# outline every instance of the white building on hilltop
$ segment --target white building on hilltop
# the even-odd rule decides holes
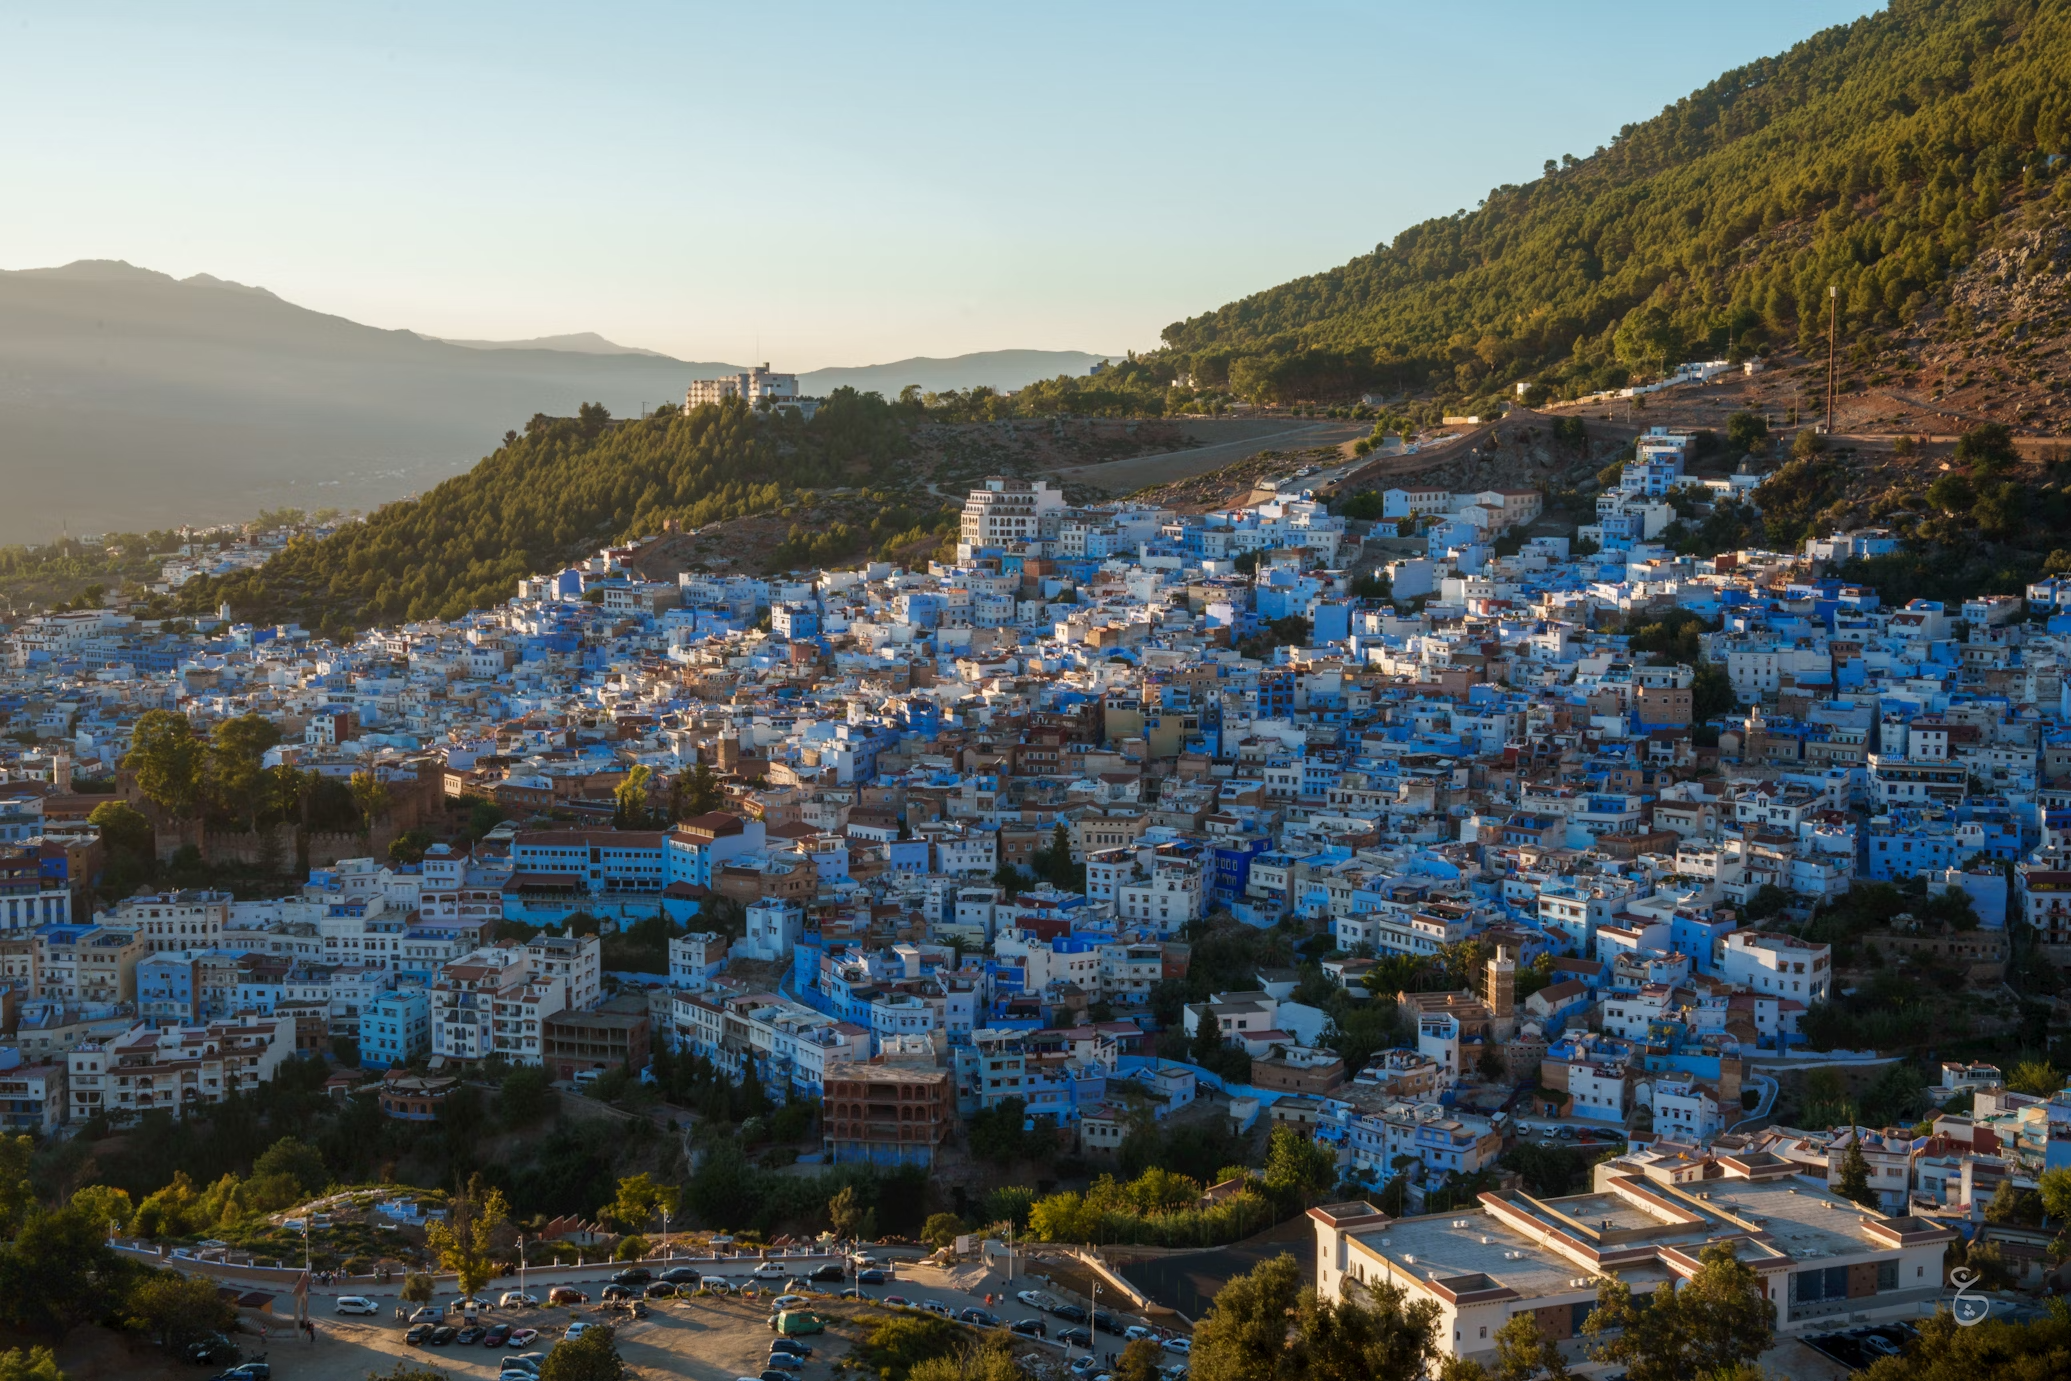
[[[738,374],[691,381],[685,394],[685,409],[690,410],[706,404],[718,404],[729,398],[741,398],[754,408],[767,398],[774,407],[799,402],[798,378],[795,374],[775,373],[765,364]]]
[[[1031,542],[1056,536],[1065,506],[1063,495],[1044,481],[1027,481],[994,476],[983,480],[983,487],[970,491],[961,516],[960,543],[969,548],[1003,545],[1012,542]]]

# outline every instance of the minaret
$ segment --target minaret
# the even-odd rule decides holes
[[[1495,955],[1486,964],[1486,1000],[1493,1019],[1493,1037],[1496,1042],[1506,1044],[1515,1036],[1515,1013],[1516,963],[1513,948],[1499,942]]]

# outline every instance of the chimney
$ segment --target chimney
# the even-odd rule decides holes
[[[1486,1000],[1493,1019],[1495,1040],[1508,1043],[1515,1035],[1515,998],[1516,972],[1515,951],[1510,945],[1499,943],[1494,957],[1486,963]]]

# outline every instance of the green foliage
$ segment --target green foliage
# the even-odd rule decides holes
[[[546,1070],[535,1066],[516,1066],[505,1075],[499,1087],[496,1108],[498,1118],[507,1128],[520,1129],[535,1124],[558,1109],[558,1095],[553,1089]]]
[[[1597,1304],[1583,1330],[1596,1341],[1593,1358],[1624,1368],[1631,1381],[1682,1381],[1750,1363],[1771,1345],[1776,1313],[1753,1269],[1735,1258],[1732,1244],[1720,1243],[1704,1248],[1697,1273],[1677,1290],[1657,1289],[1643,1307],[1623,1282],[1608,1277],[1600,1284]]]
[[[1409,1301],[1404,1291],[1376,1280],[1336,1301],[1323,1300],[1307,1282],[1305,1269],[1284,1253],[1227,1282],[1194,1334],[1190,1374],[1199,1381],[1415,1381],[1437,1357],[1438,1305],[1428,1300]]]
[[[1277,1216],[1273,1203],[1250,1187],[1204,1208],[1198,1206],[1202,1185],[1192,1178],[1155,1167],[1125,1184],[1109,1174],[1101,1176],[1085,1192],[1063,1191],[1040,1198],[1030,1207],[1028,1235],[1041,1241],[1178,1246],[1201,1246],[1238,1240],[1269,1225]]]
[[[1054,1148],[1054,1139],[1045,1135],[1040,1124],[1035,1131],[1025,1131],[1026,1113],[1024,1100],[1009,1098],[989,1108],[982,1109],[972,1118],[968,1132],[968,1144],[974,1156],[1001,1166],[1009,1166],[1026,1159],[1046,1159]]]
[[[278,1140],[254,1160],[252,1176],[254,1180],[277,1176],[287,1177],[303,1195],[317,1195],[328,1185],[329,1178],[321,1152],[315,1147],[304,1143],[291,1135]]]
[[[628,1374],[628,1369],[620,1357],[615,1342],[615,1331],[607,1325],[591,1324],[579,1338],[561,1340],[552,1347],[539,1369],[539,1381],[619,1381]]]
[[[964,1233],[965,1226],[961,1218],[952,1213],[935,1213],[928,1218],[922,1227],[921,1240],[939,1248],[952,1245],[957,1237]]]
[[[1946,1307],[1919,1324],[1919,1336],[1901,1357],[1879,1359],[1860,1374],[1867,1381],[2020,1381],[2065,1375],[2071,1368],[2071,1312],[2058,1300],[2043,1317],[2018,1323],[1990,1320],[1970,1326],[1959,1325]]]
[[[454,615],[510,597],[519,578],[551,568],[615,537],[660,532],[671,519],[689,528],[779,507],[792,486],[843,485],[876,472],[898,457],[905,445],[902,421],[882,398],[839,389],[807,424],[780,417],[758,419],[739,401],[618,422],[590,404],[577,419],[538,417],[468,473],[444,482],[419,499],[393,503],[323,539],[298,536],[260,570],[192,581],[178,592],[183,608],[206,611],[226,600],[244,616],[298,619],[318,629]]]
[[[67,1381],[67,1375],[58,1368],[52,1350],[46,1347],[35,1347],[30,1349],[12,1348],[0,1354],[0,1381]]]
[[[935,1315],[908,1311],[878,1319],[855,1349],[856,1358],[866,1369],[866,1373],[891,1381],[903,1381],[921,1362],[953,1356],[967,1336],[963,1327]]]
[[[1836,1191],[1839,1196],[1872,1208],[1878,1207],[1879,1197],[1869,1184],[1869,1167],[1858,1138],[1852,1137],[1842,1159]]]
[[[2028,1060],[2016,1065],[2007,1077],[2007,1087],[2011,1092],[2023,1093],[2046,1098],[2065,1087],[2065,1076],[2048,1060]]]
[[[599,1209],[599,1216],[624,1230],[641,1231],[659,1223],[663,1212],[677,1213],[680,1203],[680,1190],[675,1186],[657,1181],[650,1173],[643,1171],[636,1175],[619,1179],[615,1200]]]
[[[1381,490],[1368,489],[1356,492],[1333,503],[1332,509],[1338,515],[1349,519],[1371,521],[1380,519],[1384,516],[1385,500]]]
[[[1309,1200],[1331,1188],[1336,1181],[1335,1157],[1329,1150],[1291,1125],[1283,1123],[1274,1127],[1270,1136],[1264,1179],[1267,1189],[1278,1198],[1296,1207],[1306,1207]]]
[[[1800,550],[1806,537],[1811,535],[1815,517],[1844,496],[1848,473],[1833,461],[1815,454],[1788,462],[1768,477],[1755,492],[1755,501],[1762,514],[1767,544],[1776,551]],[[1813,435],[1802,431],[1801,437]]]
[[[1744,453],[1758,453],[1767,449],[1769,441],[1769,428],[1765,417],[1749,411],[1739,411],[1728,417],[1726,428],[1726,442],[1729,450]]]
[[[76,1208],[30,1212],[11,1242],[0,1250],[0,1318],[19,1331],[56,1340],[73,1327],[111,1313],[124,1297],[137,1268],[119,1257],[105,1244],[106,1222],[93,1220]]]
[[[410,1273],[406,1275],[399,1298],[408,1303],[429,1303],[434,1296],[435,1287],[433,1279],[430,1275],[421,1273]]]
[[[172,1270],[150,1272],[132,1284],[124,1301],[124,1313],[131,1325],[147,1332],[164,1348],[180,1348],[218,1332],[227,1332],[236,1322],[236,1308],[219,1296],[215,1280],[206,1276],[185,1277]]]
[[[1968,258],[2003,205],[2047,184],[2041,155],[2061,149],[2069,119],[2058,77],[2067,64],[2066,18],[2052,5],[1957,0],[1904,5],[1816,34],[1784,53],[1731,70],[1644,123],[1623,127],[1606,147],[1521,186],[1499,186],[1476,209],[1418,224],[1348,265],[1266,291],[1165,329],[1171,359],[1186,362],[1203,386],[1260,379],[1278,396],[1322,396],[1362,386],[1428,386],[1464,396],[1522,379],[1558,381],[1563,393],[1607,386],[1628,367],[1648,370],[1684,351],[1745,350],[1823,335],[1826,287],[1838,284],[1840,331],[1848,336],[1909,321]]]

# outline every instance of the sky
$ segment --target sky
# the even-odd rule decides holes
[[[1369,251],[1415,221],[1474,205],[1496,184],[1529,181],[1547,156],[1583,155],[1721,72],[1875,8],[1858,0],[1744,0],[1735,6],[1537,3],[1005,4],[398,3],[29,5],[0,0],[0,127],[9,130],[0,269],[112,258],[182,276],[204,271],[368,324],[455,338],[515,339],[583,330],[699,362],[764,360],[795,370],[993,349],[1149,350],[1168,323]]]

